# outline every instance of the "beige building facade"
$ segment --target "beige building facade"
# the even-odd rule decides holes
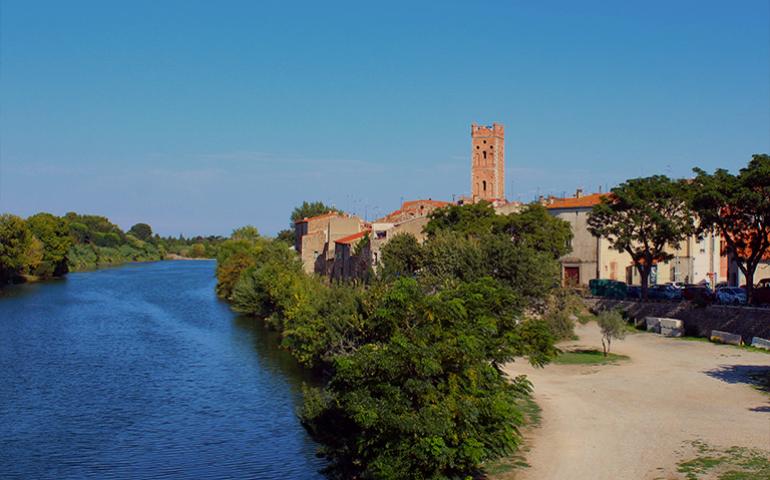
[[[562,267],[562,277],[564,285],[587,285],[591,279],[611,279],[637,285],[641,283],[641,277],[629,254],[613,249],[607,239],[593,236],[588,229],[588,216],[594,205],[599,204],[602,194],[598,193],[584,195],[579,189],[573,198],[550,198],[542,200],[550,214],[568,222],[572,228],[573,238],[571,243],[572,251],[560,259]],[[651,276],[650,284],[660,284],[670,282],[693,283],[709,282],[712,286],[725,279],[720,277],[720,239],[710,233],[701,238],[692,236],[670,251],[674,259],[656,265]]]
[[[365,223],[359,217],[335,212],[329,212],[315,217],[305,218],[295,222],[295,249],[301,258],[304,270],[308,273],[328,274],[328,264],[332,263],[335,257],[334,246],[336,240],[363,231],[366,227]]]

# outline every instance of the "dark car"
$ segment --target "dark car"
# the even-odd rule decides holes
[[[626,298],[631,299],[637,300],[641,299],[641,287],[636,285],[630,285],[628,286],[627,287],[626,294]]]
[[[589,288],[592,296],[617,299],[622,299],[626,298],[627,286],[625,282],[607,279],[591,279],[589,282]]]
[[[714,293],[708,286],[702,285],[687,285],[682,292],[682,297],[686,300],[690,301],[710,303],[714,301],[715,297]]]
[[[746,305],[746,293],[745,289],[738,287],[732,287],[726,286],[724,287],[718,287],[716,290],[715,299],[717,303],[724,305]]]
[[[752,304],[757,305],[770,305],[770,284],[765,284],[768,286],[764,286],[757,288],[755,287],[752,291]]]
[[[655,285],[648,288],[648,299],[653,300],[661,300],[678,301],[682,299],[682,289],[676,288],[670,285]]]

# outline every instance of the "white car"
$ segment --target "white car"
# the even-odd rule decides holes
[[[738,287],[721,287],[716,290],[716,299],[717,303],[725,305],[745,305],[747,301],[746,291],[742,288]]]

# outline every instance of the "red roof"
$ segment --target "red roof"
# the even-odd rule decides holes
[[[351,244],[362,238],[370,232],[369,230],[363,230],[363,231],[341,238],[335,241],[335,243],[342,244]]]
[[[600,203],[602,198],[607,194],[595,193],[594,194],[590,194],[579,197],[565,198],[560,198],[552,199],[551,203],[547,203],[546,206],[549,209],[580,208],[589,208]]]
[[[408,209],[419,205],[420,204],[425,204],[433,206],[437,208],[445,207],[451,204],[449,202],[439,201],[429,199],[427,200],[420,200],[408,201],[403,203],[401,209]]]
[[[430,206],[436,208],[441,208],[452,204],[448,202],[440,201],[430,199],[426,200],[416,200],[404,202],[400,208],[376,220],[377,223],[389,223],[400,214],[409,212],[425,206]]]
[[[317,220],[338,216],[342,216],[342,214],[338,212],[330,212],[322,214],[311,217],[306,217],[302,219],[296,221],[295,224],[301,223],[305,223],[309,221]]]

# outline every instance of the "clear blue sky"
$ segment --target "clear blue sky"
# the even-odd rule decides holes
[[[292,1],[0,1],[0,209],[26,216],[38,211],[104,214],[125,228],[144,220],[162,234],[227,234],[235,227],[252,223],[268,234],[285,227],[291,209],[303,200],[321,200],[371,218],[398,207],[401,198],[450,199],[469,190],[470,123],[505,124],[508,198],[521,200],[617,183],[627,178],[658,173],[686,177],[693,167],[739,169],[753,153],[770,152],[770,8],[767,0],[626,2],[561,1],[310,2]]]

